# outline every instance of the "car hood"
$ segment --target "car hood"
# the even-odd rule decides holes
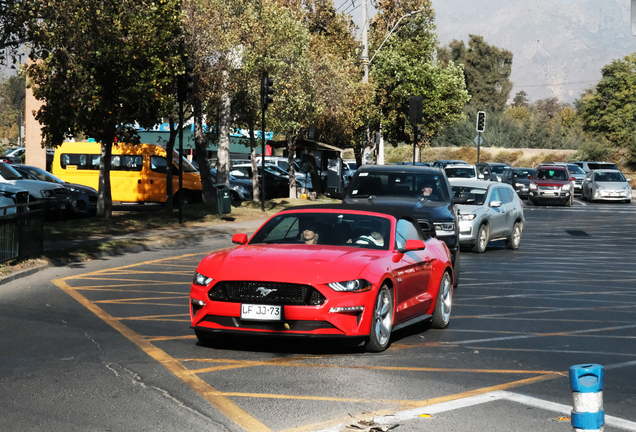
[[[623,189],[627,186],[630,185],[626,182],[595,182],[596,187],[600,187],[608,189]]]
[[[394,207],[401,207],[405,208],[405,215],[412,211],[415,217],[435,221],[447,221],[454,220],[454,214],[452,210],[452,205],[448,202],[444,202],[428,200],[416,197],[392,196],[374,196],[372,200],[366,198],[352,198],[348,197],[343,201],[347,204],[368,204],[371,208],[374,204]]]
[[[52,190],[62,188],[63,186],[55,183],[51,183],[37,180],[30,180],[23,179],[19,180],[7,180],[3,182],[14,185],[22,188],[27,190],[37,198],[42,197],[41,190]]]
[[[96,195],[97,191],[93,188],[88,186],[83,185],[74,183],[65,183],[61,186],[67,187],[71,187],[75,189],[85,193],[89,195]]]
[[[536,180],[535,178],[534,183],[535,183],[539,186],[544,186],[542,187],[549,186],[556,186],[561,187],[570,183],[569,179],[568,181],[562,180],[564,181],[546,180]]]
[[[532,182],[532,180],[525,178],[515,178],[513,179],[512,179],[514,183],[528,184]]]
[[[205,258],[198,267],[197,271],[213,279],[224,280],[278,281],[283,282],[309,284],[320,284],[357,279],[368,264],[387,256],[391,252],[349,247],[336,247],[313,245],[262,245],[246,245],[212,254]]]
[[[458,207],[459,209],[461,214],[475,213],[482,212],[487,208],[487,206],[481,205],[460,204]]]

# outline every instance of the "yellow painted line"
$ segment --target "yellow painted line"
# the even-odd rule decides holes
[[[189,314],[174,314],[170,315],[156,315],[150,316],[128,317],[114,317],[114,319],[121,320],[146,320],[161,319],[179,317],[189,317]],[[146,340],[150,340],[147,337]]]
[[[173,340],[196,339],[196,337],[193,333],[192,335],[180,336],[160,336],[150,337],[146,336],[145,339],[148,341],[169,341]]]
[[[154,260],[138,263],[132,264],[111,269],[106,269],[85,273],[78,275],[65,277],[64,280],[78,279],[82,279],[86,276],[97,275],[105,273],[116,269],[121,270],[119,269],[131,268],[140,266],[145,265],[149,265],[157,263],[163,263],[164,261],[179,260],[191,257],[204,255],[208,255],[212,253],[224,249],[220,249],[211,251],[198,253],[189,254],[177,257],[172,257]]]
[[[74,289],[82,291],[92,291],[109,292],[132,293],[147,293],[173,295],[183,295],[183,291],[162,291],[144,290],[112,289],[108,289],[109,285],[103,286],[89,286],[71,287]],[[129,285],[116,285],[119,286],[139,286],[139,284],[131,284]]]
[[[591,323],[607,323],[609,322],[619,324],[630,324],[634,321],[624,321],[614,320],[610,321],[602,320],[579,320],[542,318],[528,317],[519,317],[509,316],[507,317],[496,317],[496,319],[508,320],[533,321],[558,322]],[[453,320],[462,319],[491,319],[493,316],[452,316]],[[445,332],[452,331],[448,329],[444,329]]]
[[[187,284],[189,286],[191,282],[179,282],[163,281],[159,281],[143,279],[114,278],[110,278],[102,277],[90,276],[92,277],[81,278],[84,280],[112,281],[138,282],[155,285],[177,285],[175,284],[183,285]]]
[[[131,271],[126,270],[118,271],[113,271],[106,273],[101,274],[103,275],[113,275],[136,274],[158,274],[179,275],[183,275],[185,276],[193,274],[194,267],[192,271],[144,271],[139,270]]]
[[[207,383],[199,378],[177,361],[162,350],[154,346],[142,336],[133,331],[90,301],[75,290],[62,279],[51,281],[56,285],[132,342],[189,386],[227,417],[249,432],[270,432],[270,429],[243,410]]]
[[[189,296],[185,296],[182,292],[180,295],[160,297],[148,297],[125,299],[100,300],[91,301],[96,304],[105,303],[117,303],[138,302],[142,302],[148,300],[159,300],[174,299],[178,299],[189,298]]]

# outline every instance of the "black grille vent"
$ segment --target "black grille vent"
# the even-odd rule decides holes
[[[66,196],[67,194],[67,189],[65,188],[57,188],[53,190],[54,194],[58,196]]]
[[[417,221],[419,226],[420,226],[422,232],[425,237],[431,237],[433,232],[433,225],[426,220],[422,219],[418,219]]]
[[[313,287],[309,285],[269,282],[239,281],[223,281],[218,283],[210,290],[208,295],[211,300],[244,303],[271,304],[282,305],[295,305],[318,306],[323,304],[326,299],[320,292]]]

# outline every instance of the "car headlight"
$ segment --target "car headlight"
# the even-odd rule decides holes
[[[498,181],[501,182],[501,177],[500,176],[496,176]]]
[[[474,214],[460,214],[460,220],[465,221],[470,221],[475,219],[476,215]]]
[[[537,189],[537,185],[535,183],[531,183],[529,186],[529,187],[531,190],[535,190]]]
[[[51,197],[53,196],[53,192],[50,190],[42,190],[41,193],[43,197]]]
[[[213,280],[213,278],[211,278],[197,272],[195,272],[193,282],[194,285],[205,286],[209,285]]]
[[[370,291],[372,286],[371,283],[366,280],[362,279],[353,280],[342,282],[337,282],[326,284],[335,291],[342,292],[357,292],[355,293]]]
[[[455,234],[455,223],[453,222],[444,222],[440,223],[434,223],[437,237],[438,236],[452,235]]]
[[[597,185],[597,190],[606,190],[607,188]]]
[[[571,188],[571,184],[567,184],[567,185],[562,186],[562,190],[565,191],[569,191]]]
[[[515,186],[518,187],[524,187],[524,184],[520,183],[515,183]]]

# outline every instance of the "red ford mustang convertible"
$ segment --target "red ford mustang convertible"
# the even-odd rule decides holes
[[[365,340],[367,351],[380,352],[388,347],[392,331],[430,318],[433,328],[447,328],[450,319],[453,285],[450,253],[445,243],[434,238],[425,238],[416,221],[406,208],[402,212],[399,207],[330,205],[297,207],[280,212],[263,224],[248,241],[247,234],[235,234],[232,241],[241,246],[216,252],[204,258],[197,268],[191,287],[191,322],[197,337],[204,344],[210,343],[216,334],[231,333],[267,334],[281,336],[360,338]]]

